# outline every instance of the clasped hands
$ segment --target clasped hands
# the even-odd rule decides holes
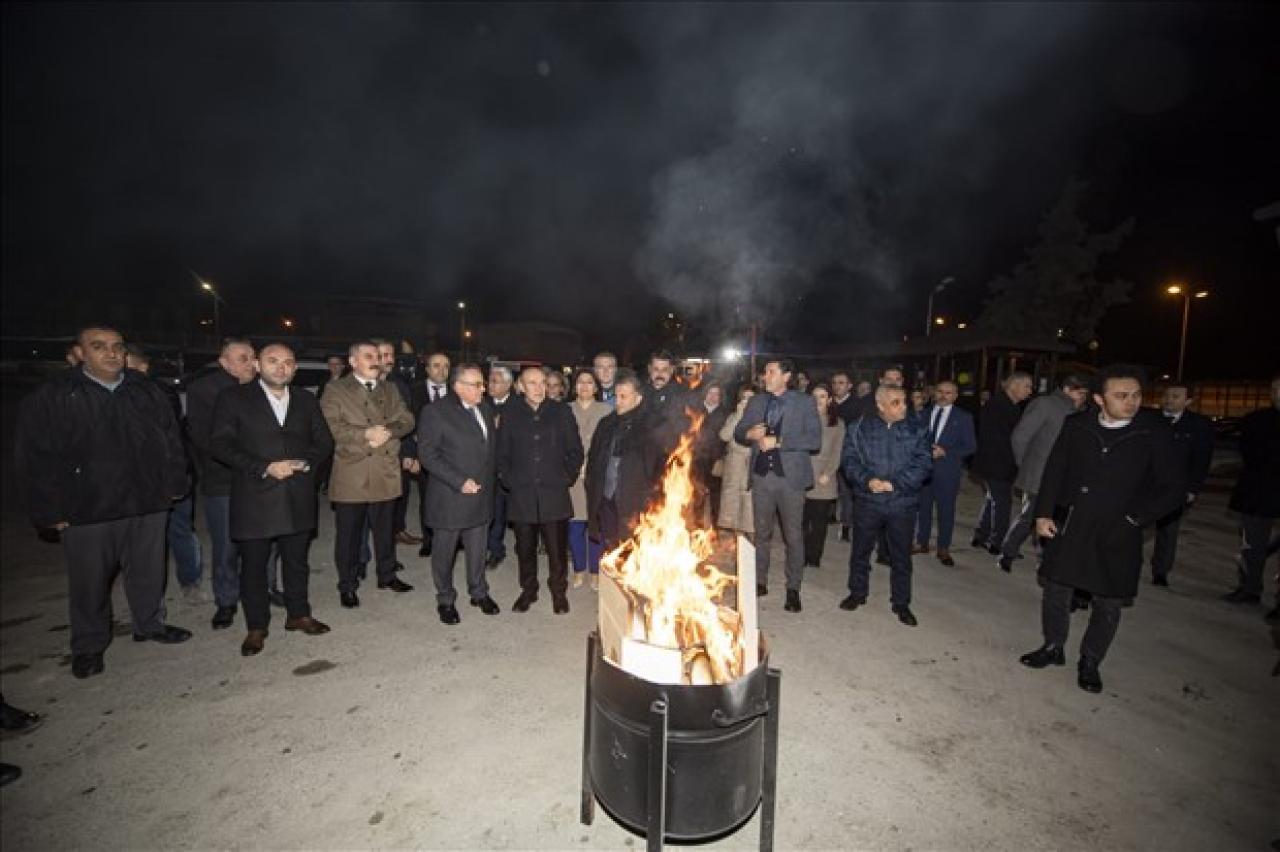
[[[392,438],[392,433],[386,426],[382,425],[368,427],[364,432],[364,436],[371,448],[376,449],[383,445]]]
[[[777,448],[778,444],[778,436],[768,434],[768,430],[766,424],[758,424],[747,430],[746,435],[747,439],[756,443],[760,452],[767,452]]]

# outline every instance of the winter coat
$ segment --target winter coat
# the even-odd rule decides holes
[[[1244,514],[1272,518],[1280,518],[1280,409],[1273,407],[1251,413],[1242,420],[1240,446],[1243,464],[1240,476],[1233,490],[1229,505],[1232,510]]]
[[[112,392],[106,389],[75,367],[51,377],[24,399],[19,410],[15,436],[15,470],[34,526],[44,529],[65,521],[73,525],[97,523],[165,511],[188,491],[187,462],[179,428],[168,399],[156,384],[137,371],[124,370],[121,384]]]
[[[593,436],[587,456],[585,489],[587,499],[589,534],[598,540],[601,535],[599,512],[605,499],[604,492],[610,457],[617,437],[617,453],[620,458],[617,487],[614,496],[621,534],[625,538],[640,514],[654,502],[666,457],[659,444],[648,415],[645,401],[623,416],[614,411],[600,421]]]
[[[582,470],[570,489],[570,497],[573,509],[573,520],[586,521],[588,517],[585,485],[586,449],[590,447],[592,437],[600,421],[612,411],[612,405],[597,400],[585,409],[575,401],[568,404],[575,419],[584,453]]]
[[[978,448],[974,458],[973,471],[976,476],[987,481],[1013,483],[1017,476],[1018,467],[1012,446],[1012,434],[1020,419],[1020,409],[1003,390],[997,390],[981,411],[978,430]]]
[[[664,459],[674,451],[682,435],[691,427],[692,421],[688,410],[700,406],[695,394],[683,384],[673,379],[659,391],[647,383],[643,390],[643,402],[650,431]]]
[[[1035,517],[1055,519],[1058,532],[1045,546],[1043,571],[1050,580],[1104,597],[1131,598],[1137,594],[1143,559],[1142,527],[1172,512],[1185,501],[1185,471],[1177,463],[1170,429],[1159,414],[1142,409],[1129,425],[1114,430],[1102,427],[1097,411],[1078,412],[1067,418],[1047,460],[1036,501]]]
[[[373,391],[368,391],[353,373],[329,383],[320,404],[334,441],[334,460],[329,482],[329,500],[339,503],[374,503],[397,499],[402,492],[400,442],[414,427],[414,417],[408,410],[398,389],[387,381],[378,381]],[[391,430],[392,438],[377,448],[372,448],[364,435],[365,429],[381,424]]]
[[[496,464],[499,433],[491,407],[482,404],[477,407],[485,421],[485,431],[456,395],[451,394],[442,400],[423,407],[417,431],[417,442],[420,462],[428,475],[426,491],[428,526],[434,529],[465,529],[488,525],[493,517],[496,488]],[[461,488],[468,478],[480,485],[480,491],[474,494],[463,494]]]
[[[569,519],[573,513],[569,490],[583,468],[585,456],[575,419],[565,403],[546,398],[536,411],[523,399],[505,408],[499,433],[496,464],[499,483],[507,492],[507,521],[521,523],[539,523]]]
[[[749,489],[750,475],[751,448],[738,443],[733,437],[735,428],[743,415],[736,410],[727,417],[719,435],[726,443],[726,453],[724,459],[721,492],[721,502],[718,523],[721,528],[744,532],[749,534],[754,532],[752,499]]]
[[[188,436],[197,473],[198,490],[201,494],[209,496],[226,496],[230,494],[233,475],[232,470],[213,456],[211,442],[214,409],[218,395],[225,390],[239,385],[239,381],[220,366],[213,366],[191,381],[187,389],[187,410]]]
[[[230,504],[230,534],[233,541],[268,539],[315,529],[317,525],[317,489],[314,472],[333,452],[333,441],[316,396],[299,387],[291,387],[284,426],[280,425],[260,381],[232,387],[219,395],[214,413],[211,443],[215,458],[233,470]],[[282,480],[266,475],[268,464],[285,459],[305,460],[311,467]]]
[[[806,499],[823,500],[833,500],[838,498],[837,476],[840,468],[842,447],[846,428],[841,422],[834,426],[824,424],[822,428],[822,442],[820,451],[810,457],[813,474],[814,485],[806,494]],[[822,482],[824,476],[828,479]]]
[[[777,398],[782,407],[778,436],[779,444],[778,450],[785,484],[795,491],[806,491],[814,484],[810,455],[820,450],[822,443],[821,422],[812,398],[795,390],[787,390]],[[745,434],[754,426],[765,423],[770,394],[761,392],[751,398],[734,430],[734,441],[751,448],[750,466],[753,478],[758,451],[756,443],[747,439]]]
[[[1202,490],[1210,469],[1213,451],[1214,437],[1212,424],[1209,418],[1195,412],[1185,410],[1176,422],[1165,416],[1172,429],[1175,451],[1186,468],[1188,493],[1198,494]]]
[[[864,417],[847,427],[842,450],[842,470],[856,498],[889,513],[913,513],[917,510],[919,491],[932,472],[932,455],[928,432],[918,419],[909,418],[890,424],[878,415],[874,417]],[[871,479],[888,480],[893,486],[893,492],[872,493],[868,484]]]
[[[1014,484],[1028,494],[1038,494],[1045,464],[1066,418],[1076,410],[1073,400],[1062,390],[1057,390],[1050,394],[1031,400],[1011,434],[1011,446],[1018,473]]]

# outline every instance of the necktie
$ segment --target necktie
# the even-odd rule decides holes
[[[371,392],[375,389],[375,383],[372,381],[365,381],[363,383],[368,391]]]
[[[930,429],[931,439],[935,444],[938,437],[938,429],[942,416],[942,408],[935,408]]]
[[[439,400],[441,395],[441,387],[438,385],[433,385],[431,390],[432,394],[432,401],[434,402]]]

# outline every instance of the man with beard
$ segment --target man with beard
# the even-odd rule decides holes
[[[1074,589],[1092,594],[1089,624],[1081,643],[1077,683],[1082,690],[1097,693],[1103,689],[1099,668],[1116,634],[1124,601],[1136,596],[1143,562],[1142,528],[1167,515],[1185,501],[1185,467],[1178,465],[1170,428],[1159,414],[1141,409],[1142,385],[1137,369],[1117,364],[1100,373],[1093,398],[1099,409],[1068,416],[1046,463],[1036,504],[1036,533],[1047,540],[1043,564],[1042,626],[1044,645],[1020,658],[1022,664],[1035,669],[1064,664]]]
[[[193,380],[187,390],[188,431],[197,471],[198,488],[203,499],[204,515],[212,547],[211,580],[216,609],[210,624],[214,630],[229,628],[233,622],[239,601],[239,552],[230,535],[230,496],[232,471],[213,456],[211,444],[212,420],[217,397],[223,390],[250,382],[256,377],[254,348],[247,339],[229,338],[224,341],[216,367]]]
[[[455,559],[459,544],[464,552],[470,603],[487,615],[496,615],[501,611],[490,596],[485,571],[486,538],[493,515],[496,466],[497,427],[491,410],[483,404],[485,383],[480,367],[473,363],[461,363],[453,371],[452,393],[434,404],[424,406],[417,436],[420,462],[427,473],[428,520],[433,531],[432,573],[437,595],[437,611],[442,624],[453,625],[460,623],[453,577]]]
[[[377,345],[370,341],[360,341],[349,347],[350,374],[329,384],[320,404],[335,444],[329,495],[335,510],[335,562],[339,575],[340,602],[344,608],[359,607],[358,570],[361,541],[366,522],[373,538],[378,588],[401,593],[411,591],[413,587],[396,577],[392,516],[395,500],[401,492],[400,440],[414,428],[414,420],[398,391],[382,379]]]
[[[189,640],[191,632],[165,623],[163,592],[166,573],[164,545],[169,508],[188,490],[187,459],[171,404],[159,387],[140,373],[125,368],[125,344],[119,332],[107,326],[89,326],[77,335],[76,354],[79,364],[51,377],[21,403],[15,435],[15,469],[35,528],[59,530],[67,564],[72,674],[79,680],[104,672],[104,653],[112,638],[110,589],[117,569],[123,567],[134,640],[173,644]]]
[[[506,406],[498,436],[497,476],[508,497],[508,519],[513,523],[521,593],[511,609],[525,613],[538,596],[537,562],[539,538],[545,548],[549,569],[548,586],[552,595],[555,614],[569,613],[567,590],[568,521],[573,513],[569,490],[582,468],[584,454],[575,419],[566,404],[548,397],[545,372],[537,366],[524,369],[519,380],[524,393]]]
[[[692,422],[688,409],[695,406],[688,388],[677,378],[678,362],[672,354],[665,350],[657,350],[650,355],[647,368],[648,384],[644,392],[645,404],[649,425],[664,457],[674,451],[681,437],[690,427]]]
[[[240,651],[246,657],[262,652],[270,621],[267,572],[273,545],[278,549],[283,567],[282,582],[286,612],[285,630],[317,635],[330,631],[328,626],[312,617],[308,594],[310,540],[317,524],[317,491],[314,480],[314,469],[333,452],[333,441],[315,395],[289,387],[298,367],[293,351],[285,344],[270,344],[260,351],[258,361],[259,381],[231,388],[219,396],[215,409],[211,439],[214,456],[234,471],[230,502],[230,534],[240,547],[241,587],[247,632]]]
[[[605,551],[629,537],[638,518],[653,501],[665,459],[648,427],[643,384],[631,370],[619,370],[615,383],[615,410],[600,421],[593,435],[587,457],[585,486],[588,514],[588,533],[591,538],[601,542]]]

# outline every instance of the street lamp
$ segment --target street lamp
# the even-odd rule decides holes
[[[949,284],[954,283],[955,279],[953,276],[946,276],[936,285],[930,290],[927,307],[926,324],[926,338],[930,335],[933,326],[935,322],[933,315],[933,309],[934,297],[942,292]],[[941,325],[943,322],[939,321],[937,324]]]
[[[468,336],[466,329],[466,304],[464,300],[457,302],[457,308],[460,312],[460,345],[459,361],[465,361],[466,355],[466,339]]]
[[[220,304],[224,301],[212,284],[192,272],[193,276],[199,284],[201,290],[209,295],[213,301],[213,328],[215,338],[220,339],[220,316],[219,312]]]
[[[1165,288],[1165,292],[1170,295],[1183,297],[1183,310],[1180,339],[1177,373],[1177,381],[1181,382],[1183,378],[1187,337],[1188,333],[1190,304],[1193,298],[1198,299],[1206,298],[1209,294],[1208,290],[1193,291],[1190,287],[1177,284],[1170,284]]]

